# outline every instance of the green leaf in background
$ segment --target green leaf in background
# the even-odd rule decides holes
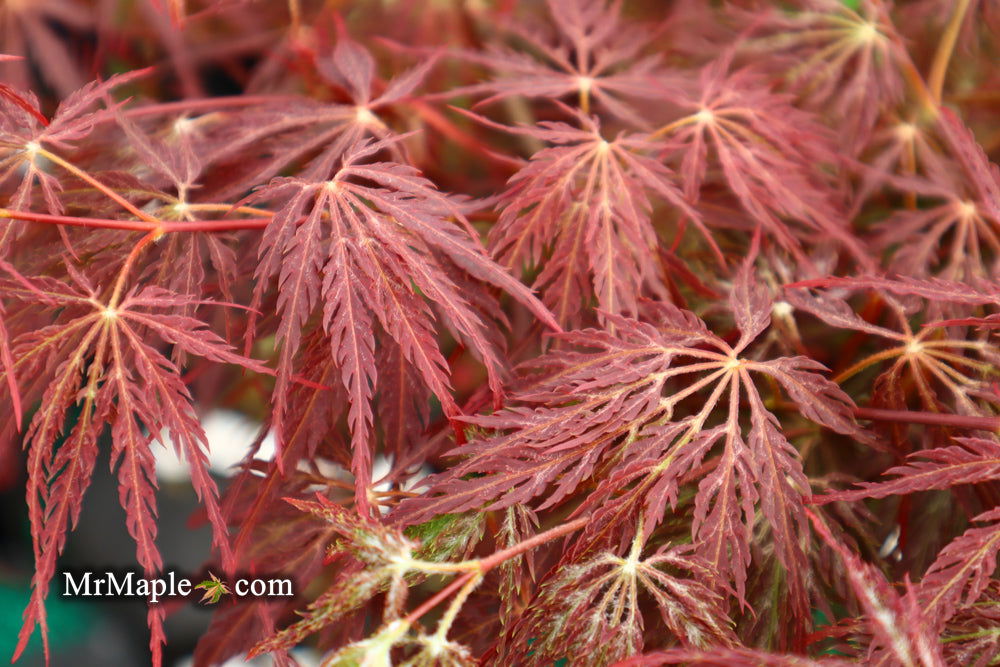
[[[86,640],[93,626],[96,615],[91,604],[81,601],[66,601],[55,596],[46,602],[47,619],[51,632],[51,644],[54,652]],[[1,582],[0,587],[0,655],[7,659],[13,654],[21,621],[21,615],[30,592],[27,585],[18,585],[11,582]],[[36,632],[33,636],[25,652],[25,656],[41,656],[42,646],[40,635]]]

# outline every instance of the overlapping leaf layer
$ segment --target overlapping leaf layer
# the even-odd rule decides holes
[[[251,15],[238,3],[49,1],[0,6],[0,396],[9,418],[0,424],[0,484],[23,484],[35,567],[16,657],[38,627],[47,639],[46,598],[105,450],[141,570],[155,577],[164,567],[157,543],[157,449],[173,442],[214,536],[206,564],[213,587],[240,571],[292,578],[294,599],[221,599],[194,657],[199,666],[270,652],[280,665],[304,642],[327,652],[326,665],[619,664],[993,664],[1000,659],[1000,348],[1000,149],[999,4],[993,0],[789,0],[545,0],[256,3]],[[201,415],[217,407],[242,409],[265,425],[226,480],[211,471]],[[167,605],[149,605],[151,660],[161,663]]]

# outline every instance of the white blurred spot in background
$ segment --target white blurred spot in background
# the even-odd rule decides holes
[[[206,434],[209,445],[208,457],[211,471],[220,477],[230,477],[235,471],[235,467],[244,457],[258,435],[261,424],[236,411],[221,409],[214,409],[201,418],[201,424]],[[154,445],[152,449],[155,455],[157,476],[161,481],[169,483],[180,483],[189,480],[189,467],[187,462],[178,457],[173,442],[168,433],[164,431],[158,439],[163,446]],[[265,437],[255,457],[257,459],[267,461],[273,458],[275,451],[275,440],[270,431]]]
[[[211,472],[220,477],[230,477],[235,473],[237,464],[243,460],[262,428],[262,424],[237,411],[222,409],[214,409],[201,417],[201,424],[206,434],[209,446],[208,456]],[[156,461],[157,478],[164,483],[183,483],[189,481],[189,467],[187,462],[178,457],[172,440],[167,432],[162,432],[157,440],[163,445],[154,444],[153,449]],[[324,477],[351,482],[354,476],[341,466],[326,459],[318,458],[312,461],[313,469]],[[391,460],[380,454],[372,460],[372,480],[378,482],[390,472],[392,465]],[[276,442],[272,433],[268,432],[255,456],[255,460],[270,461],[275,456]],[[422,480],[434,471],[425,465],[416,473],[409,477],[400,490],[406,491],[419,491]],[[376,492],[385,492],[391,489],[389,482],[381,482],[371,489]],[[304,470],[309,469],[305,462],[300,462],[299,467]],[[323,490],[323,486],[318,484],[309,490]],[[383,513],[388,509],[383,507]]]
[[[316,667],[320,665],[322,657],[317,651],[307,648],[295,648],[290,652],[292,657],[300,667]],[[271,667],[274,663],[273,659],[268,656],[261,656],[250,660],[246,660],[241,657],[235,657],[219,665],[219,667]],[[180,660],[175,663],[175,667],[193,667],[193,658],[189,657]]]

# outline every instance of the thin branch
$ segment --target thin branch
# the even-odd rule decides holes
[[[122,220],[80,217],[45,214],[28,211],[19,211],[0,208],[0,219],[5,218],[33,222],[71,226],[153,232],[164,234],[178,232],[222,232],[266,228],[271,218],[253,218],[238,220],[211,220],[183,222],[161,220],[154,218],[147,220]]]
[[[452,593],[462,588],[476,577],[481,575],[476,572],[469,572],[452,581],[449,585],[427,600],[405,617],[405,621],[411,624],[413,623],[439,604],[450,597]]]
[[[127,257],[120,270],[114,286],[112,295],[109,301],[108,306],[109,311],[113,313],[118,306],[123,292],[126,280],[131,270],[138,258],[149,244],[154,242],[159,238],[160,234],[158,230],[147,232],[133,248]]]
[[[481,560],[482,571],[485,572],[509,559],[531,550],[549,541],[583,528],[590,520],[590,516],[584,516],[557,526],[512,546],[497,552]]]
[[[928,87],[931,95],[936,104],[940,105],[947,71],[961,28],[972,0],[958,0],[953,13],[938,45],[928,78]]]
[[[853,410],[855,418],[867,420],[946,426],[991,432],[995,433],[1000,432],[1000,417],[976,416],[902,410],[894,410],[858,407]]]
[[[249,95],[245,96],[228,96],[208,98],[189,99],[134,107],[117,112],[129,118],[184,112],[213,111],[229,108],[234,108],[277,103],[286,103],[303,100],[302,96],[288,95]],[[99,115],[95,122],[103,122],[115,119],[115,113],[110,112]]]
[[[478,567],[457,578],[406,616],[405,621],[412,624],[455,592],[503,562],[539,546],[547,542],[575,531],[585,526],[591,520],[588,515],[559,525],[512,546],[477,561],[466,561],[470,564],[477,563]]]
[[[82,180],[90,184],[138,218],[150,222],[154,220],[153,218],[119,195],[106,185],[96,179],[88,173],[54,153],[43,148],[38,148],[37,153],[54,163],[62,167]]]

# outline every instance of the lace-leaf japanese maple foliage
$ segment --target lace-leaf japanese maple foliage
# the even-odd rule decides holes
[[[138,567],[151,578],[165,567],[158,547],[156,450],[173,442],[214,537],[204,565],[222,582],[242,571],[293,580],[292,599],[221,598],[193,656],[198,666],[267,654],[283,665],[304,644],[324,652],[326,665],[621,664],[991,664],[1000,659],[1000,348],[1000,180],[998,3],[993,0],[789,0],[622,0],[318,2],[229,3],[212,1],[119,3],[51,0],[0,7],[0,397],[9,418],[0,423],[0,484],[23,483],[34,568],[15,660],[39,632],[49,660],[47,599],[95,476],[113,474]],[[212,474],[201,416],[218,407],[242,410],[265,425],[229,477]],[[167,605],[148,607],[150,660],[162,664]],[[261,447],[270,432],[278,446],[269,458]],[[111,471],[95,466],[106,450]]]

